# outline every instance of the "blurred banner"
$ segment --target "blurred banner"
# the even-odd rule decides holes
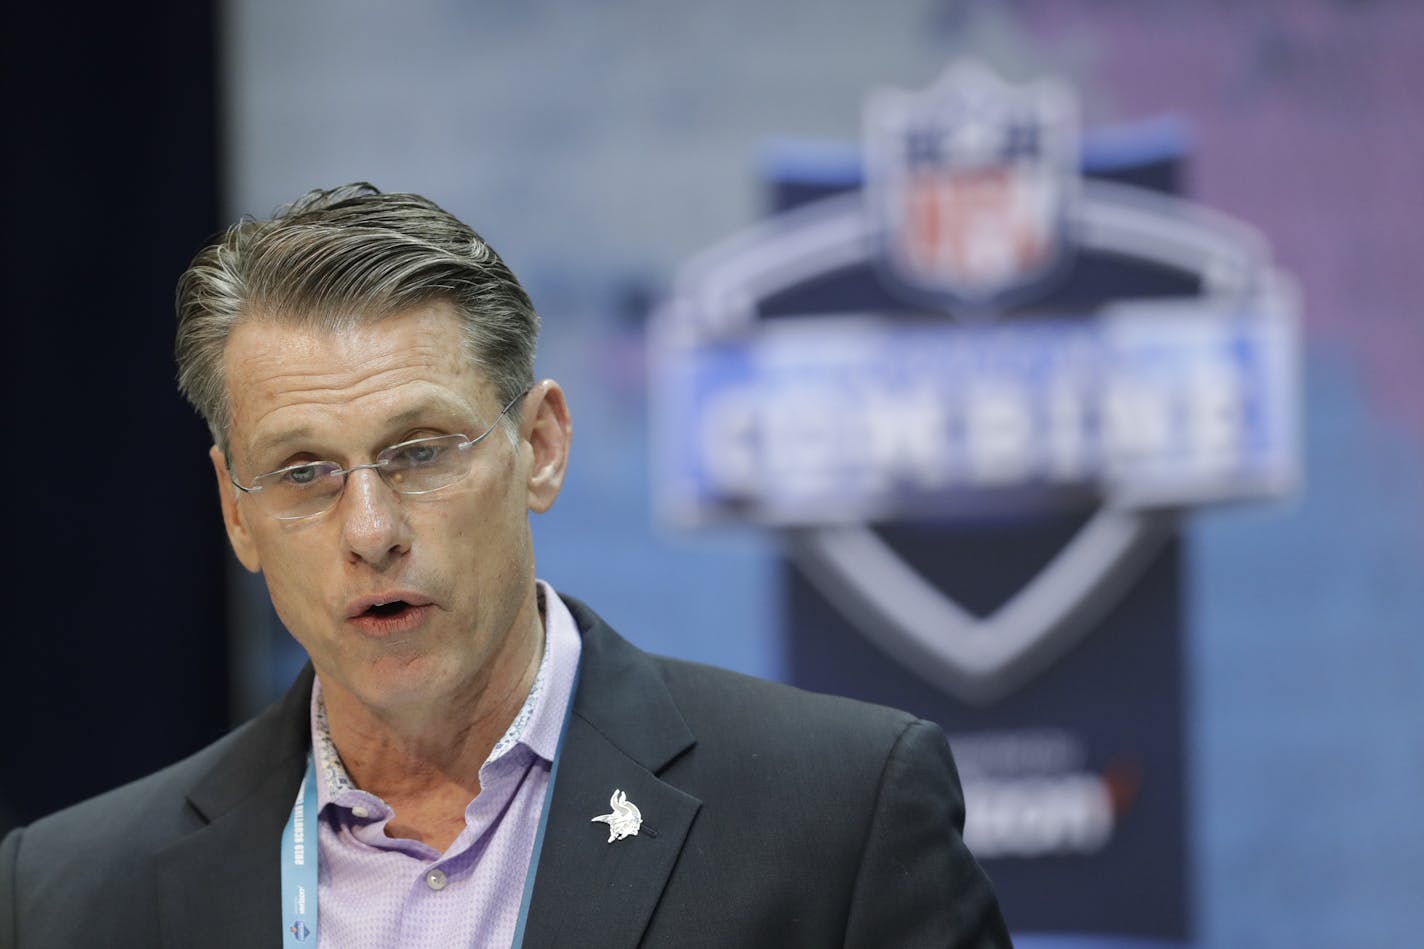
[[[938,720],[950,735],[966,788],[968,842],[990,869],[1016,931],[1119,934],[1180,941],[1191,936],[1183,666],[1183,581],[1175,527],[1200,505],[1281,496],[1299,480],[1299,366],[1296,297],[1253,230],[1179,197],[1185,138],[1170,121],[1080,133],[1074,90],[1052,79],[1010,84],[974,62],[960,62],[927,89],[870,94],[859,146],[788,141],[775,150],[766,219],[687,263],[651,329],[655,482],[661,516],[678,527],[751,522],[782,535],[790,682],[913,709]]]

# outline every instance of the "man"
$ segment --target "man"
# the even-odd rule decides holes
[[[584,606],[537,581],[527,513],[553,505],[567,468],[572,428],[560,386],[531,376],[538,318],[515,278],[479,235],[425,199],[356,185],[308,195],[269,221],[244,220],[196,258],[178,285],[179,385],[207,420],[215,440],[211,453],[227,534],[242,565],[263,574],[278,615],[312,660],[287,696],[258,718],[176,766],[11,833],[0,846],[0,945],[34,949],[64,946],[508,946],[1000,946],[1009,944],[991,888],[961,841],[962,799],[942,732],[912,716],[640,653]]]

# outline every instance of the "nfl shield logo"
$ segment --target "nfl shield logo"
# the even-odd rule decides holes
[[[887,283],[922,302],[954,309],[991,307],[1018,290],[1045,280],[1063,262],[1066,225],[1078,178],[1075,98],[1064,85],[1049,80],[1013,87],[975,63],[953,68],[924,92],[884,91],[871,98],[866,114],[868,214],[879,223]]]

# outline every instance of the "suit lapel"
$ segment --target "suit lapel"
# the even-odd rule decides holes
[[[584,949],[610,949],[636,946],[648,925],[701,803],[658,777],[658,773],[696,741],[650,659],[616,635],[581,603],[568,601],[583,634],[579,687],[564,743],[528,915],[524,947],[577,945]],[[610,810],[609,797],[618,789],[641,810],[643,821],[639,834],[609,843],[607,825],[591,819]]]
[[[524,945],[530,947],[577,945],[584,949],[620,949],[637,945],[650,920],[701,803],[657,775],[696,742],[650,658],[623,640],[582,603],[568,603],[583,634],[579,687],[563,748],[542,851],[538,861]],[[281,701],[247,727],[188,797],[200,827],[158,855],[157,876],[161,930],[166,946],[248,947],[281,945],[280,838],[304,770],[309,738],[308,714],[312,677],[309,666]],[[608,826],[591,819],[610,810],[609,798],[616,788],[643,812],[639,835],[608,843]]]
[[[189,794],[189,805],[203,825],[157,855],[157,878],[160,924],[165,946],[255,947],[280,945],[281,906],[279,849],[282,830],[289,815],[304,768],[309,738],[308,715],[312,676],[309,666],[281,701],[252,723]]]

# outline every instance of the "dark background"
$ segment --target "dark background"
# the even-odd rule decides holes
[[[173,0],[149,4],[33,7],[8,19],[4,49],[7,183],[3,209],[6,421],[4,484],[8,593],[0,714],[8,733],[0,754],[0,831],[158,768],[218,737],[227,725],[226,626],[222,584],[225,543],[208,472],[206,429],[176,391],[172,357],[174,284],[184,265],[219,225],[218,101],[213,3]]]

